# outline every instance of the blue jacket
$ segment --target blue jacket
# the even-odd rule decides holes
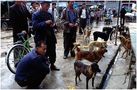
[[[49,73],[50,72],[48,60],[46,57],[41,56],[37,54],[35,49],[33,50],[29,53],[23,57],[17,66],[17,68],[15,78],[16,81],[21,80],[19,81],[24,80],[28,80],[28,78],[33,77],[35,74],[35,76],[39,75],[43,74],[41,75],[45,74],[45,75]]]
[[[46,40],[48,46],[50,43],[56,43],[57,41],[55,36],[54,29],[45,23],[45,21],[50,20],[54,21],[53,20],[52,15],[48,12],[42,11],[40,10],[36,12],[32,15],[32,19],[33,29],[35,33],[35,38],[34,36],[35,40],[35,41],[42,40]]]

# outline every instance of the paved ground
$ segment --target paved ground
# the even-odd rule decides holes
[[[58,33],[57,36],[57,41],[58,39],[56,54],[57,52],[57,60],[55,64],[62,70],[60,71],[53,71],[48,74],[43,81],[41,85],[43,88],[48,89],[75,89],[73,88],[81,89],[85,89],[86,86],[85,81],[86,83],[85,79],[86,79],[84,75],[81,75],[81,77],[82,81],[80,83],[78,80],[78,86],[75,86],[75,79],[74,66],[75,59],[70,57],[69,58],[64,60],[63,57],[63,38],[62,33]],[[121,83],[124,82],[124,77],[126,76],[123,74],[127,72],[127,68],[129,64],[128,59],[130,59],[130,55],[127,59],[127,62],[125,59],[121,58],[121,52],[119,52],[119,54],[117,58],[117,60],[111,71],[113,73],[111,73],[112,75],[108,81],[108,83],[106,86],[106,88],[113,89],[113,88],[118,89],[126,89],[128,85],[128,79],[127,82],[124,84]],[[1,64],[1,88],[4,89],[21,89],[21,87],[20,87],[15,83],[14,78],[15,75],[10,72],[7,68],[6,64],[5,63],[5,59],[4,54],[1,58],[0,62]],[[113,42],[109,41],[108,40],[108,45],[107,49],[108,51],[109,52],[105,53],[105,57],[101,59],[99,63],[99,67],[101,68],[101,73],[97,74],[96,78],[95,79],[95,87],[97,87],[99,85],[103,75],[109,63],[113,56],[114,56],[119,44],[119,42],[117,46],[115,46]],[[12,45],[12,36],[11,38],[12,33],[9,31],[7,32],[1,32],[2,37],[1,42],[1,51],[4,52],[8,50]],[[92,31],[92,33],[95,31],[101,31],[104,26],[104,24],[102,21],[98,26],[94,25],[94,27]],[[82,42],[82,36],[78,35],[77,36],[77,41]],[[89,88],[92,89],[93,87],[91,85],[92,80],[90,80],[89,83]],[[84,63],[89,64],[90,64],[88,61],[84,60],[83,61]],[[91,33],[91,40],[93,40],[93,37]],[[113,25],[116,25],[116,22],[114,21]],[[118,68],[115,68],[116,67]]]

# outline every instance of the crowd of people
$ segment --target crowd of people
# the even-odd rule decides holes
[[[58,18],[60,18],[65,21],[64,22],[64,28],[63,32],[64,46],[64,59],[68,58],[69,51],[71,55],[71,57],[75,57],[75,52],[72,50],[74,46],[73,43],[76,42],[76,36],[78,25],[79,27],[79,34],[82,35],[85,28],[88,23],[88,20],[90,20],[90,24],[92,25],[95,19],[96,21],[97,25],[101,19],[102,21],[105,14],[106,13],[110,15],[110,16],[114,14],[116,17],[116,10],[111,11],[113,10],[110,9],[107,11],[103,9],[98,9],[100,8],[95,9],[89,8],[91,9],[87,9],[85,4],[84,2],[79,10],[77,10],[73,7],[74,1],[68,1],[68,5],[61,13],[61,17],[58,16],[60,16],[56,8],[56,3],[52,3],[52,6],[50,7],[51,2],[47,1],[33,2],[31,3],[32,7],[32,11],[27,10],[27,8],[24,1],[15,1],[15,4],[10,7],[10,20],[12,24],[13,30],[13,41],[15,42],[19,40],[18,36],[17,38],[17,33],[24,31],[29,34],[31,33],[28,30],[28,19],[32,21],[32,26],[34,37],[35,45],[35,49],[23,57],[17,66],[17,71],[15,77],[15,81],[21,86],[27,86],[27,88],[38,88],[40,84],[46,75],[47,74],[52,70],[58,71],[61,69],[59,69],[55,66],[56,58],[56,48],[57,40],[55,34],[55,32],[57,28],[56,23]],[[112,17],[109,18],[112,20]],[[27,39],[27,36],[24,38]]]

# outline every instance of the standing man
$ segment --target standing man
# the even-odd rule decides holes
[[[64,26],[65,28],[63,33],[64,41],[64,57],[62,58],[66,59],[68,56],[70,50],[70,52],[71,56],[74,57],[75,57],[75,52],[73,51],[72,50],[74,46],[73,43],[76,42],[76,35],[78,23],[77,22],[77,12],[73,7],[73,5],[74,1],[68,1],[68,5],[66,9],[64,9],[62,13],[62,17],[61,18],[65,20]]]
[[[29,89],[36,89],[40,88],[39,86],[45,77],[50,71],[49,66],[49,62],[47,58],[46,56],[45,58],[45,54],[47,49],[46,45],[44,41],[38,41],[36,44],[36,48],[34,49],[24,57],[21,59],[17,66],[17,69],[15,77],[15,81],[22,87],[28,86],[26,87]]]
[[[120,12],[120,25],[123,26],[124,26],[125,21],[125,17],[126,11],[124,6],[123,6]]]
[[[100,18],[100,12],[98,8],[97,8],[95,12],[96,24],[97,25],[98,25]]]
[[[58,70],[54,64],[56,60],[56,45],[57,41],[55,36],[54,29],[55,24],[53,23],[53,19],[52,15],[48,12],[48,10],[50,6],[50,2],[48,1],[41,1],[41,9],[37,12],[33,14],[32,19],[33,29],[35,33],[34,39],[35,43],[40,40],[45,40],[47,43],[47,55],[49,58],[51,65],[51,70]]]
[[[86,4],[84,3],[83,2],[82,7],[79,12],[80,23],[79,32],[80,35],[83,34],[82,29],[84,30],[86,26],[88,18],[88,10],[86,8]]]
[[[93,28],[94,17],[95,17],[94,11],[95,10],[91,9],[90,14],[90,22]]]
[[[56,3],[52,3],[52,8],[49,8],[49,12],[51,13],[53,17],[53,21],[55,24],[55,29],[58,29],[57,28],[56,24],[58,17],[59,19],[59,14],[56,8]],[[55,31],[56,31],[57,30],[55,30]]]
[[[108,14],[108,18],[112,21],[112,17],[113,13],[111,9],[112,8],[109,8],[107,14]]]
[[[10,14],[9,12],[10,20],[11,24],[13,28],[13,41],[14,43],[18,41],[19,39],[17,35],[17,34],[22,32],[23,31],[27,31],[25,32],[29,33],[28,30],[28,18],[31,19],[31,15],[24,4],[24,2],[22,1],[15,1],[15,4],[10,7]],[[27,39],[27,36],[24,38]]]

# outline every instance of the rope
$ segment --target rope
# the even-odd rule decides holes
[[[115,74],[110,76],[120,76],[127,75],[128,77],[129,73],[134,72],[136,71],[134,70],[129,70],[129,71],[123,74]],[[98,74],[104,75],[106,73],[100,73]]]

